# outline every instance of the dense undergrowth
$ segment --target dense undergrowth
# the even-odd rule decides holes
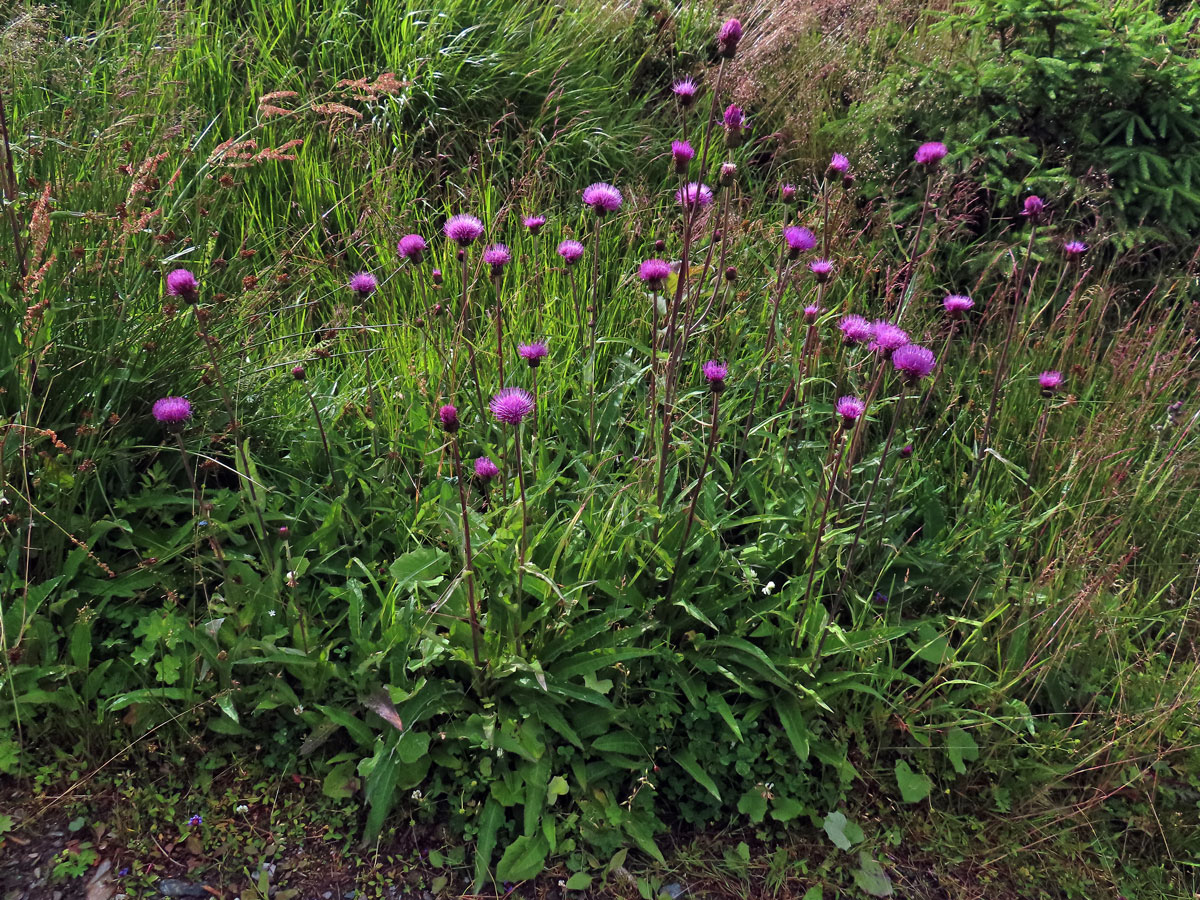
[[[2,509],[0,771],[27,776],[46,753],[85,770],[156,744],[202,774],[241,760],[321,778],[329,796],[359,804],[368,841],[407,820],[473,844],[475,882],[524,880],[554,861],[584,882],[630,851],[658,857],[661,836],[738,822],[765,840],[807,821],[848,852],[874,840],[842,812],[864,784],[904,802],[1001,811],[1050,831],[1066,820],[1117,834],[1130,861],[1168,873],[1197,852],[1196,653],[1196,249],[1179,238],[1150,266],[1144,245],[1079,203],[1072,185],[1036,166],[1006,196],[979,174],[999,138],[964,131],[954,107],[895,139],[893,160],[881,161],[878,107],[840,103],[827,84],[804,136],[790,135],[776,104],[757,103],[743,128],[730,100],[787,75],[757,73],[760,10],[732,57],[715,9],[448,0],[430,11],[398,4],[279,5],[242,3],[10,8],[2,48],[16,66],[4,94],[14,177],[7,187],[0,370]],[[922,16],[912,12],[872,22],[868,71],[901,72],[926,44]],[[883,891],[887,874],[869,853],[858,863],[863,885]],[[450,229],[456,214],[478,216],[480,235]],[[691,77],[701,89],[685,107],[672,86]],[[912,155],[951,134],[948,157]],[[848,315],[890,322],[857,336]],[[490,402],[507,385],[527,390],[513,405]]]

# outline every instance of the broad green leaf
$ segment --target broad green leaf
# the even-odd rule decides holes
[[[828,814],[825,818],[823,825],[823,829],[837,847],[843,850],[850,850],[853,845],[861,842],[864,838],[864,834],[861,828],[852,820],[848,820],[844,813],[836,811]]]
[[[947,734],[946,743],[948,755],[954,770],[959,774],[965,774],[966,770],[963,760],[976,761],[979,756],[979,748],[971,735],[965,730],[956,727],[950,729]]]
[[[894,891],[890,879],[880,863],[863,850],[859,854],[859,866],[853,873],[854,881],[859,888],[873,897],[890,897]]]
[[[676,755],[676,759],[685,770],[707,791],[718,801],[722,800],[718,789],[715,783],[699,763],[691,750],[681,750]]]
[[[895,766],[895,776],[904,802],[909,803],[918,802],[928,797],[933,784],[927,775],[914,771],[905,760],[898,760]]]
[[[496,868],[496,880],[503,882],[520,882],[529,880],[540,874],[543,869],[549,848],[544,838],[540,834],[533,836],[522,836],[513,841],[505,851]]]
[[[476,842],[475,865],[473,891],[478,892],[483,885],[487,877],[492,855],[497,842],[497,832],[504,819],[504,807],[493,799],[489,797],[480,816]]]
[[[763,789],[755,785],[740,797],[737,807],[738,811],[750,817],[751,821],[757,824],[762,822],[767,812],[767,801],[763,795]]]

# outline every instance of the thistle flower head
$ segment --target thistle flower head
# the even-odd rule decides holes
[[[836,401],[836,413],[847,427],[851,425],[862,416],[865,411],[866,406],[863,400],[854,396],[843,396]]]
[[[824,259],[813,260],[809,265],[809,268],[816,280],[822,283],[828,281],[832,275],[834,268],[833,264],[830,260]]]
[[[1038,222],[1045,208],[1045,202],[1039,197],[1035,195],[1031,195],[1025,199],[1021,215],[1029,218],[1031,222]]]
[[[1063,250],[1067,257],[1072,258],[1077,258],[1086,252],[1088,248],[1086,243],[1077,240],[1073,240],[1063,244]]]
[[[446,221],[443,231],[446,237],[463,247],[467,247],[483,235],[484,229],[481,221],[473,215],[463,213],[453,216]]]
[[[622,206],[623,198],[621,192],[611,184],[605,183],[593,183],[583,190],[582,197],[583,203],[591,208],[598,215],[614,212]]]
[[[711,390],[718,393],[724,390],[725,385],[725,381],[728,375],[728,366],[715,360],[708,360],[703,364],[702,369],[703,376],[709,384]]]
[[[811,323],[815,322],[823,311],[821,307],[815,304],[810,304],[804,308],[803,313],[806,322]]]
[[[349,288],[363,298],[370,296],[377,289],[377,282],[374,276],[367,272],[359,272],[352,277],[349,283]]]
[[[828,171],[843,175],[848,172],[850,165],[848,157],[840,153],[834,153],[828,166]]]
[[[192,416],[192,406],[189,400],[183,397],[169,396],[156,400],[152,407],[152,415],[160,423],[170,426],[179,426]]]
[[[741,129],[745,127],[747,123],[743,109],[735,104],[730,104],[725,110],[723,116],[723,124],[726,129]]]
[[[713,202],[713,192],[708,186],[697,182],[690,182],[676,192],[676,199],[678,203],[693,209],[706,207]]]
[[[580,242],[568,239],[563,241],[558,245],[557,252],[564,260],[569,265],[573,265],[581,259],[584,253],[584,247]]]
[[[545,216],[541,215],[532,215],[523,218],[523,225],[530,233],[536,235],[545,224],[547,220]]]
[[[660,287],[670,275],[670,267],[667,262],[656,258],[644,260],[639,266],[638,275],[640,279],[654,288]]]
[[[301,381],[306,380],[306,368],[301,364],[297,364],[292,368],[291,373],[294,380]]]
[[[1063,383],[1065,379],[1063,374],[1059,371],[1055,370],[1048,370],[1041,373],[1038,377],[1039,385],[1044,395],[1049,396],[1053,394]]]
[[[504,268],[511,260],[511,253],[509,249],[506,245],[497,243],[489,246],[484,250],[482,258],[484,263],[491,267],[493,277],[499,277],[502,273]]]
[[[912,444],[906,444],[898,450],[898,454],[901,459],[908,459],[912,457],[914,449]]]
[[[724,58],[731,58],[735,55],[737,47],[743,35],[743,26],[737,18],[730,18],[723,23],[718,32],[718,51]]]
[[[719,171],[718,182],[721,186],[727,187],[733,184],[737,171],[737,164],[731,161],[726,161],[722,163]]]
[[[699,90],[697,85],[691,78],[685,78],[674,83],[672,90],[681,106],[688,107],[695,101]]]
[[[543,341],[535,341],[537,342],[519,344],[518,349],[518,355],[527,362],[530,368],[537,368],[541,362],[548,354],[548,349],[547,344]]]
[[[190,270],[183,268],[178,268],[167,274],[166,281],[168,295],[180,297],[189,302],[194,302],[198,291],[198,281]]]
[[[795,201],[797,196],[797,189],[795,185],[791,184],[784,184],[781,188],[781,197],[784,202],[790,203]]]
[[[808,228],[797,226],[789,226],[784,228],[783,234],[789,257],[795,259],[801,252],[813,250],[817,245],[817,240],[813,232]]]
[[[943,301],[943,306],[946,312],[953,318],[958,318],[965,312],[974,307],[974,301],[967,295],[952,294],[945,297]]]
[[[499,475],[500,471],[497,465],[488,456],[481,456],[476,459],[474,463],[474,472],[477,478],[485,483]]]
[[[849,345],[860,344],[870,340],[873,335],[873,327],[862,315],[851,314],[842,317],[838,324],[843,336],[843,342]]]
[[[443,429],[448,433],[454,433],[458,431],[459,427],[459,422],[458,411],[456,407],[447,403],[439,408],[439,416]]]
[[[427,243],[421,235],[413,233],[404,236],[397,242],[397,250],[400,257],[404,259],[409,259],[418,264],[422,262],[428,247]]]
[[[891,358],[894,367],[908,383],[912,383],[928,376],[934,369],[936,362],[933,353],[927,348],[914,344],[905,344],[894,351]]]
[[[914,160],[919,164],[929,166],[935,165],[943,159],[948,153],[946,145],[940,142],[926,142],[919,146],[914,155]]]
[[[677,140],[673,140],[671,147],[671,153],[675,166],[676,171],[681,174],[687,171],[689,165],[695,156],[695,151],[687,141]]]
[[[868,349],[878,353],[889,354],[909,344],[909,335],[897,325],[881,319],[876,321],[871,325],[872,339]]]
[[[534,403],[532,396],[523,389],[515,387],[507,387],[495,394],[489,404],[490,409],[494,417],[499,421],[506,424],[517,426],[533,411]]]

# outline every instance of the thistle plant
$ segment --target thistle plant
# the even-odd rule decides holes
[[[589,341],[589,426],[588,431],[589,453],[594,456],[595,450],[595,388],[598,375],[596,368],[596,332],[600,309],[599,285],[600,263],[600,230],[603,219],[620,208],[623,201],[622,193],[609,183],[594,183],[583,191],[582,198],[584,205],[590,208],[594,214],[593,241],[593,264],[591,284],[588,327]]]
[[[472,637],[472,650],[476,671],[481,669],[481,661],[479,649],[481,635],[475,589],[475,578],[469,510],[466,485],[457,435],[460,427],[457,407],[447,403],[439,408],[439,419],[450,443],[452,463],[459,494],[463,538],[464,574],[467,586],[469,620]],[[480,463],[484,460],[478,460],[475,467],[476,473],[480,473]],[[493,471],[488,477],[495,477]]]

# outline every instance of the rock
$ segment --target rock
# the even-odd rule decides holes
[[[167,878],[160,882],[158,888],[163,895],[169,897],[211,897],[209,893],[203,886],[190,883],[179,879]]]
[[[665,895],[671,899],[669,900],[677,900],[681,895],[685,893],[685,889],[678,883],[672,883],[665,886],[660,893],[661,895]]]

